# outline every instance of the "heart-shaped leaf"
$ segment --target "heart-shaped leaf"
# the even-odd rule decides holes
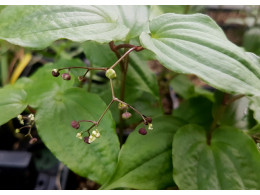
[[[171,154],[172,140],[173,136],[178,128],[183,125],[183,122],[175,118],[167,116],[161,116],[153,120],[154,129],[151,131],[148,130],[147,134],[145,136],[138,133],[139,128],[144,125],[139,125],[134,132],[131,133],[126,142],[123,146],[120,152],[119,157],[119,161],[115,172],[110,181],[103,185],[100,189],[112,189],[122,187],[126,187],[138,189],[163,189],[166,187],[174,185],[171,174],[172,170],[171,159]]]
[[[11,86],[7,86],[5,87],[0,89],[0,125],[1,125],[7,122],[11,119],[15,117],[21,113],[27,106],[26,97],[27,99],[27,93],[22,89],[12,88]]]
[[[119,148],[119,142],[115,130],[115,126],[110,111],[105,115],[98,127],[98,128],[102,136],[90,144],[86,144],[81,140],[76,138],[76,132],[87,129],[92,124],[88,123],[81,123],[80,129],[77,131],[71,127],[71,120],[93,120],[97,121],[106,107],[105,103],[96,95],[85,92],[83,89],[75,88],[71,88],[64,91],[59,89],[56,91],[56,95],[44,101],[38,109],[35,120],[36,120],[36,125],[40,136],[49,149],[53,152],[55,156],[75,172],[80,175],[88,178],[102,184],[109,179],[115,169]],[[83,136],[89,136],[86,132]]]
[[[192,124],[180,128],[174,137],[173,146],[173,169],[174,167],[173,176],[174,180],[180,189],[189,190],[195,190],[196,189],[203,190],[207,189],[214,190],[223,189],[221,190],[234,189],[260,189],[260,154],[256,147],[256,145],[250,137],[240,130],[230,127],[221,127],[213,132],[213,133],[210,145],[207,144],[206,131],[201,127],[197,125],[190,125]]]

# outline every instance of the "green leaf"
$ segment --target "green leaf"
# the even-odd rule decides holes
[[[212,122],[213,118],[211,114],[211,109],[212,111],[213,104],[211,101],[204,97],[195,97],[188,100],[184,101],[183,101],[177,109],[173,111],[173,116],[181,119],[187,122],[187,123],[191,123],[198,124],[205,127],[210,127],[210,126]]]
[[[232,126],[241,129],[246,130],[248,129],[250,125],[249,120],[250,116],[252,118],[248,113],[249,101],[247,97],[242,97],[227,105],[223,105],[223,101],[224,97],[225,96],[229,97],[226,99],[231,99],[235,97],[231,95],[225,94],[219,91],[218,90],[215,94],[215,99],[216,101],[213,107],[212,112],[213,117],[218,121],[216,124],[224,126],[222,125]],[[220,110],[224,108],[224,111]],[[221,109],[219,108],[222,107]]]
[[[97,67],[109,67],[113,65],[117,60],[116,56],[112,50],[110,48],[108,44],[102,44],[92,41],[88,41],[83,44],[82,45],[85,54],[87,58],[90,62],[92,66]]]
[[[62,58],[60,59],[56,62],[54,63],[52,68],[57,68],[57,69],[61,68],[78,67],[87,67],[85,63],[79,59],[78,58],[70,59],[71,60]],[[86,69],[74,69],[76,68],[70,70],[70,71],[73,75],[77,77],[80,76],[84,75],[84,74],[86,71]],[[66,68],[65,70],[61,70],[60,73],[61,74],[69,71]],[[49,70],[50,72],[52,71],[50,70]],[[48,74],[49,76],[49,73]]]
[[[118,5],[120,6],[116,6],[112,7],[115,8],[115,11],[119,17],[118,18],[120,23],[126,26],[130,30],[127,36],[126,40],[129,40],[138,36],[143,32],[148,32],[149,30],[148,24],[149,14],[149,10],[148,6],[138,5],[140,6],[128,5],[126,6],[122,5]]]
[[[213,102],[214,101],[214,97],[213,93],[202,88],[196,86],[190,81],[186,75],[178,75],[172,79],[170,83],[170,85],[176,93],[183,97],[185,99],[189,99],[193,97],[202,96],[206,97],[207,98]]]
[[[64,6],[60,5],[56,6],[41,6],[37,5],[35,6],[9,6],[2,10],[0,14],[0,38],[12,43],[26,47],[41,48],[47,47],[49,45],[55,40],[63,38],[78,42],[83,42],[87,40],[94,40],[101,43],[106,43],[115,40],[124,40],[130,30],[118,22],[118,15],[114,11],[113,6]]]
[[[245,32],[243,39],[243,44],[244,48],[248,51],[253,52],[259,55],[260,55],[260,46],[259,48],[260,40],[260,29],[259,27],[255,27],[253,28],[252,28]]]
[[[38,69],[30,78],[30,82],[27,81],[26,85],[23,87],[26,91],[28,95],[27,101],[30,106],[34,108],[36,108],[40,106],[43,102],[50,98],[53,98],[58,90],[64,90],[73,86],[73,77],[71,74],[72,78],[70,81],[66,81],[61,78],[61,76],[57,77],[53,77],[51,72],[53,68],[57,66],[58,65],[52,64],[47,64],[43,67]],[[70,62],[69,59],[68,62]]]
[[[91,144],[87,144],[75,137],[77,132],[87,129],[92,124],[88,123],[81,123],[80,129],[77,131],[70,126],[71,120],[93,120],[97,121],[106,107],[105,103],[95,94],[86,93],[84,90],[77,88],[72,88],[64,91],[62,90],[57,90],[56,95],[44,102],[44,105],[39,108],[36,115],[36,125],[40,136],[46,145],[59,160],[60,160],[72,170],[81,176],[86,177],[100,184],[102,184],[109,179],[115,169],[119,150],[119,142],[115,130],[115,126],[110,112],[106,113],[98,128],[101,134],[101,137]],[[88,135],[86,132],[84,136]]]
[[[157,97],[159,96],[158,89],[157,81],[155,76],[154,74],[149,68],[147,64],[147,61],[143,60],[144,56],[143,58],[142,52],[138,53],[131,53],[129,62],[127,78],[126,79],[126,86],[129,86],[135,88],[136,90],[140,90],[145,91]],[[87,56],[92,66],[97,67],[109,67],[113,65],[117,60],[116,55],[110,49],[108,44],[104,45],[105,44],[101,44],[91,41],[89,41],[83,44],[83,46],[85,55]]]
[[[4,88],[1,88],[0,91],[0,125],[1,125],[7,122],[11,119],[15,117],[21,113],[27,106],[26,97],[27,99],[27,93],[22,89],[18,89],[8,85]]]
[[[117,168],[114,174],[110,180],[106,184],[101,187],[101,189],[112,189],[121,187],[125,187],[139,189],[164,189],[169,186],[174,186],[171,173],[172,172],[171,157],[172,138],[178,128],[184,124],[180,120],[167,116],[162,116],[153,120],[154,129],[151,131],[148,130],[147,135],[144,136],[138,133],[139,128],[144,125],[139,125],[134,132],[131,133],[126,142],[123,146],[120,152],[119,157]]]
[[[191,190],[197,189],[201,190],[210,189],[208,190],[231,189],[233,190],[238,189],[260,189],[260,154],[256,147],[256,146],[252,139],[241,131],[232,127],[222,127],[214,130],[212,137],[211,144],[207,145],[206,132],[202,127],[195,125],[188,125],[179,129],[174,137],[173,146],[173,168],[174,166],[173,176],[174,180],[180,189]]]
[[[223,32],[211,18],[205,15],[199,14],[189,15],[165,14],[153,19],[150,23],[150,34],[143,32],[140,37],[141,42],[144,47],[154,52],[158,60],[167,68],[180,73],[195,74],[211,86],[227,92],[251,95],[260,95],[260,67],[241,49],[230,42],[225,36]]]
[[[159,98],[159,92],[158,87],[157,80],[154,73],[152,72],[148,66],[148,62],[142,59],[142,57],[141,53],[132,53],[130,56],[129,64],[128,68],[128,72],[126,81],[126,85],[133,86],[137,89],[135,90],[140,90],[145,91],[153,95],[158,98]]]
[[[249,107],[254,113],[253,115],[256,121],[258,121],[259,124],[260,122],[260,96],[256,96],[249,98],[250,100]]]

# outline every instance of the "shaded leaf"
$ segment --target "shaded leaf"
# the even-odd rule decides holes
[[[112,50],[110,48],[108,44],[102,44],[92,41],[88,41],[83,44],[82,45],[85,54],[87,58],[90,62],[92,66],[97,67],[109,67],[113,65],[117,60],[116,56]]]
[[[110,180],[100,188],[103,189],[112,189],[122,187],[126,187],[138,189],[163,189],[166,187],[174,185],[171,174],[172,170],[171,159],[171,154],[172,140],[173,136],[178,128],[184,124],[181,121],[168,116],[162,116],[153,120],[154,129],[152,131],[148,131],[147,135],[143,136],[138,133],[139,128],[144,125],[139,125],[134,132],[131,133],[126,142],[123,146],[120,152],[119,157],[117,168],[114,174]]]
[[[204,97],[195,97],[181,103],[179,107],[175,110],[173,112],[173,116],[176,117],[177,117],[187,122],[188,123],[192,123],[201,125],[209,128],[212,122],[213,118],[211,114],[211,109],[212,111],[213,104],[211,101]]]
[[[72,170],[83,177],[87,177],[92,180],[101,184],[108,180],[114,171],[116,166],[119,149],[119,142],[115,130],[115,126],[110,112],[107,113],[102,120],[98,128],[101,134],[101,137],[91,144],[87,144],[75,137],[75,136],[78,131],[72,128],[70,124],[72,120],[82,120],[84,119],[97,121],[100,116],[106,107],[105,103],[95,94],[86,93],[84,90],[76,88],[72,88],[64,91],[60,90],[56,91],[56,95],[44,102],[44,106],[39,107],[35,118],[38,131],[41,138],[54,155]],[[88,123],[82,123],[79,131],[87,129],[92,124]],[[88,135],[86,132],[84,136]]]
[[[256,146],[252,139],[241,131],[232,127],[222,127],[214,131],[210,145],[207,144],[206,136],[206,132],[202,127],[195,125],[188,125],[179,129],[174,137],[173,146],[173,168],[174,166],[173,176],[174,180],[180,189],[191,190],[189,189],[195,190],[196,189],[203,190],[207,189],[211,190],[244,189],[260,189],[260,154],[256,147]]]
[[[214,101],[214,97],[213,93],[207,90],[194,85],[188,78],[186,75],[178,75],[172,79],[170,83],[170,85],[176,93],[183,97],[185,99],[189,99],[193,97],[202,96],[206,97],[207,98],[213,102]]]
[[[11,119],[15,117],[21,113],[27,107],[27,103],[26,98],[27,98],[27,94],[23,89],[15,88],[11,86],[7,86],[5,87],[0,89],[0,125],[1,125],[7,122]]]
[[[158,98],[159,98],[159,92],[158,87],[157,80],[154,73],[152,72],[148,66],[148,62],[142,59],[142,54],[140,53],[134,54],[136,53],[132,53],[130,56],[128,71],[126,82],[126,85],[133,86],[137,89],[135,90],[140,90],[145,91],[153,95]]]

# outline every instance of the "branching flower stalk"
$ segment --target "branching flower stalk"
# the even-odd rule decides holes
[[[15,132],[16,133],[20,133],[22,129],[28,128],[28,131],[26,135],[25,133],[25,137],[30,137],[30,141],[28,142],[31,144],[35,144],[33,143],[37,142],[37,138],[34,138],[31,133],[31,131],[33,127],[35,122],[34,115],[35,114],[29,114],[28,116],[18,115],[17,118],[19,121],[21,125],[25,125],[24,120],[28,120],[27,121],[26,125],[16,129]]]
[[[96,138],[100,138],[100,133],[98,129],[98,126],[106,113],[114,102],[118,102],[118,108],[122,111],[124,111],[121,116],[123,119],[127,119],[131,117],[131,113],[127,112],[129,108],[135,112],[142,118],[144,125],[148,125],[148,130],[153,130],[152,123],[152,118],[146,116],[141,113],[136,109],[127,103],[120,99],[116,97],[114,92],[113,81],[116,77],[116,73],[114,69],[119,63],[123,69],[125,75],[127,68],[125,64],[128,63],[128,56],[133,50],[138,52],[144,49],[144,48],[140,46],[136,46],[129,44],[123,44],[116,46],[111,41],[109,44],[112,51],[114,51],[118,58],[118,60],[111,66],[109,68],[105,67],[97,67],[99,68],[91,67],[71,67],[56,69],[52,69],[52,74],[55,78],[59,76],[61,70],[68,70],[68,72],[61,75],[64,80],[70,80],[70,69],[86,69],[86,71],[83,75],[78,77],[78,80],[81,81],[83,80],[88,72],[93,70],[97,70],[106,71],[106,77],[109,79],[112,96],[112,99],[106,108],[97,121],[87,120],[81,120],[77,121],[73,120],[71,123],[71,126],[76,129],[80,129],[80,122],[88,122],[92,124],[88,129],[81,131],[76,134],[76,138],[83,139],[85,143],[89,144],[96,140]],[[117,50],[123,48],[130,48],[121,56]],[[144,126],[138,132],[143,135],[148,134]],[[84,132],[89,135],[83,137]],[[95,126],[95,130],[90,133],[90,132]]]

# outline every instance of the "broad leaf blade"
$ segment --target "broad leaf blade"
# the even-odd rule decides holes
[[[54,67],[56,67],[56,64],[45,64],[44,67],[38,69],[30,78],[31,82],[29,82],[23,87],[27,93],[28,95],[27,101],[30,106],[34,108],[36,108],[40,106],[43,102],[47,101],[47,99],[52,98],[56,95],[57,91],[64,90],[73,86],[73,75],[71,75],[72,79],[70,81],[66,81],[61,78],[61,76],[57,77],[53,77],[51,72]],[[63,73],[63,71],[60,72]]]
[[[95,94],[86,93],[83,89],[73,88],[65,91],[57,91],[57,95],[44,102],[44,106],[39,107],[36,116],[36,123],[39,134],[49,149],[54,153],[56,157],[69,167],[73,171],[82,176],[90,179],[102,184],[109,179],[115,169],[119,148],[119,142],[115,130],[115,126],[110,112],[106,113],[99,126],[101,137],[91,144],[87,144],[75,137],[77,132],[87,129],[92,124],[88,123],[81,123],[81,128],[77,131],[70,126],[71,120],[82,120],[84,119],[97,121],[100,116],[106,107],[105,103]]]
[[[171,80],[170,85],[176,93],[183,97],[184,99],[188,99],[199,96],[203,96],[214,102],[214,94],[211,92],[207,90],[200,87],[194,85],[191,80],[188,79],[187,75],[183,75],[182,74],[178,75]]]
[[[138,189],[163,189],[166,187],[174,185],[171,175],[172,168],[171,163],[171,148],[172,140],[173,136],[178,128],[184,123],[177,119],[170,117],[162,116],[153,120],[154,129],[152,131],[148,131],[147,135],[143,136],[138,133],[139,128],[143,125],[139,125],[134,132],[131,133],[126,142],[123,146],[120,152],[119,157],[119,161],[115,172],[110,181],[100,188],[103,189],[112,189],[122,187],[126,187]]]
[[[140,53],[135,54],[135,53],[130,54],[129,67],[126,81],[129,86],[135,86],[136,89],[139,90],[145,91],[153,95],[158,98],[159,96],[159,92],[158,87],[157,80],[154,73],[149,69],[147,61],[143,60],[142,58],[142,54]]]
[[[237,93],[251,95],[260,95],[260,68],[244,51],[228,41],[224,34],[214,21],[207,16],[200,14],[190,15],[164,14],[152,20],[150,26],[151,36],[146,33],[142,33],[140,37],[142,45],[156,54],[157,58],[163,65],[171,70],[181,73],[195,74],[212,86],[224,91],[232,93]]]
[[[195,125],[188,125],[179,129],[174,137],[173,148],[173,165],[174,169],[173,176],[174,180],[180,189],[188,190],[189,189],[205,189],[215,190],[220,189],[260,189],[260,155],[253,140],[241,131],[231,127],[223,127],[216,129],[212,136],[211,145],[207,145],[206,132],[202,127]]]
[[[183,101],[178,108],[173,111],[173,116],[179,118],[188,123],[197,124],[202,126],[206,128],[209,128],[213,120],[213,118],[211,114],[210,115],[213,105],[213,103],[209,100],[204,97],[196,97],[188,100]]]
[[[15,117],[21,113],[27,106],[26,97],[27,99],[27,93],[22,89],[13,88],[10,86],[6,86],[5,88],[1,88],[0,91],[0,125],[1,125],[7,122],[11,119]]]
[[[36,5],[38,6],[9,6],[2,10],[0,14],[0,38],[12,43],[26,47],[43,48],[49,45],[55,40],[63,38],[69,39],[73,41],[82,42],[88,40],[94,40],[101,43],[105,43],[114,40],[124,40],[129,30],[124,25],[117,23],[118,17],[113,11],[112,7],[108,6],[42,6]]]
[[[148,6],[138,5],[140,6],[128,5],[120,5],[113,8],[115,8],[115,12],[118,14],[119,18],[119,22],[124,25],[130,29],[126,39],[129,40],[138,36],[143,32],[148,32],[149,26],[148,28],[149,10]]]
[[[82,45],[84,52],[90,62],[92,66],[97,67],[109,67],[113,65],[117,60],[116,56],[112,50],[110,48],[108,44],[102,44],[92,41],[88,41],[83,44]]]

